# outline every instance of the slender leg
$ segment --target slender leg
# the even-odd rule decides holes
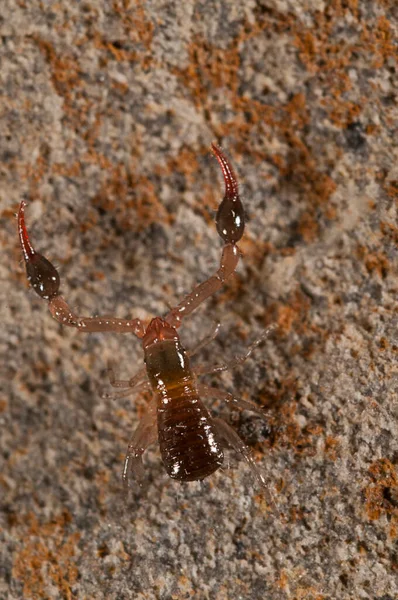
[[[109,364],[108,363],[107,372],[108,376],[110,385],[113,387],[118,388],[129,388],[129,380],[124,380],[116,379],[114,368]]]
[[[111,386],[118,388],[123,388],[123,391],[118,392],[111,394],[105,391],[102,393],[102,397],[108,399],[114,399],[123,398],[142,390],[149,389],[150,385],[146,378],[146,366],[142,367],[130,380],[116,380],[113,368],[108,365],[108,374]]]
[[[210,374],[231,370],[237,366],[242,364],[250,357],[253,352],[257,347],[259,345],[274,331],[277,326],[275,323],[267,327],[263,333],[254,343],[250,345],[245,354],[237,356],[230,361],[226,363],[215,366],[209,369],[203,366],[195,368],[195,372],[197,375]]]
[[[169,324],[176,328],[180,326],[183,318],[190,314],[209,297],[221,289],[225,282],[236,270],[240,256],[240,251],[237,244],[244,232],[244,210],[239,196],[238,183],[236,175],[226,156],[217,145],[212,144],[212,150],[222,170],[225,186],[225,195],[217,211],[216,222],[217,230],[224,243],[220,266],[216,273],[206,281],[199,285],[174,308],[170,310],[165,319]]]
[[[190,358],[196,354],[207,345],[216,338],[221,326],[220,322],[215,322],[212,328],[192,349],[188,351]]]
[[[151,389],[149,382],[145,381],[136,384],[135,386],[126,388],[121,391],[112,393],[105,391],[102,392],[101,397],[105,399],[109,399],[114,400],[126,397],[142,391]]]
[[[128,446],[127,452],[124,464],[122,477],[125,488],[133,487],[133,480],[140,482],[143,478],[144,472],[142,456],[148,446],[155,442],[157,438],[157,423],[156,400],[154,399],[148,406],[148,411],[139,423]]]
[[[264,475],[257,465],[248,447],[244,443],[236,432],[221,418],[217,418],[213,420],[220,435],[224,440],[228,446],[232,447],[241,457],[243,457],[251,469],[257,481],[266,494],[267,502],[275,508],[275,502],[271,488]]]
[[[27,277],[32,287],[40,297],[48,301],[50,311],[53,317],[63,325],[75,327],[84,332],[107,332],[132,333],[141,339],[145,332],[144,324],[138,319],[125,320],[112,317],[84,317],[74,314],[64,298],[59,294],[60,280],[57,270],[45,257],[35,251],[30,241],[25,223],[25,202],[21,201],[18,216],[18,229],[21,246],[26,267]]]
[[[197,385],[199,396],[203,398],[212,398],[215,400],[220,400],[231,406],[236,407],[242,410],[248,410],[260,416],[264,420],[268,423],[268,413],[263,409],[251,401],[238,398],[229,393],[219,389],[201,384]]]
[[[120,380],[116,379],[114,369],[109,361],[107,369],[107,372],[111,387],[124,388],[132,388],[141,383],[142,383],[146,375],[146,366],[142,367],[133,377],[128,380]]]

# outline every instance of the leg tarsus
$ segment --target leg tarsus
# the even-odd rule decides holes
[[[129,387],[118,392],[110,393],[106,391],[102,391],[101,397],[105,399],[115,400],[119,399],[124,398],[142,391],[151,389],[149,382],[144,381],[138,384],[133,387]]]
[[[245,362],[251,355],[256,348],[276,329],[277,325],[275,322],[265,329],[262,335],[249,346],[247,350],[243,355],[235,357],[228,362],[223,364],[217,365],[209,369],[202,366],[195,369],[196,375],[205,375],[217,373],[226,371],[231,370],[237,366],[239,366]]]
[[[128,388],[130,387],[129,382],[129,380],[124,380],[116,379],[115,371],[112,365],[112,361],[108,361],[107,370],[107,372],[109,380],[111,386],[117,388]]]
[[[116,380],[112,366],[108,362],[108,374],[111,386],[124,389],[122,391],[111,394],[107,392],[102,392],[102,397],[108,399],[114,399],[123,398],[142,390],[150,388],[150,385],[146,378],[146,367],[144,366],[129,380]]]
[[[268,414],[265,409],[263,409],[253,402],[249,400],[245,400],[234,396],[230,393],[224,391],[214,387],[198,384],[198,392],[201,397],[208,398],[212,398],[215,400],[220,400],[233,407],[253,412],[259,416],[265,421],[267,422]]]
[[[145,365],[131,378],[128,380],[117,380],[115,376],[115,372],[111,361],[108,361],[107,372],[111,387],[124,388],[133,388],[145,382],[146,378],[146,369]]]
[[[154,399],[148,406],[147,412],[138,425],[128,446],[127,453],[125,459],[122,477],[125,489],[133,487],[132,482],[135,478],[140,483],[144,475],[144,469],[142,459],[144,453],[148,446],[155,442],[157,438],[157,421],[156,402]]]
[[[276,507],[271,487],[264,475],[257,465],[249,449],[241,439],[234,429],[227,424],[222,418],[215,418],[214,422],[219,433],[228,446],[232,447],[239,455],[245,459],[257,481],[265,493],[267,501],[274,508]]]
[[[211,330],[195,345],[192,349],[188,351],[190,358],[196,354],[201,350],[207,345],[215,339],[218,334],[221,327],[221,323],[216,321],[213,325]]]

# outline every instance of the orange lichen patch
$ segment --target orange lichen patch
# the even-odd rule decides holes
[[[198,155],[201,151],[201,149],[194,149],[183,146],[177,155],[168,158],[165,164],[154,166],[153,172],[160,177],[169,176],[175,173],[180,173],[185,176],[188,184],[196,182],[199,170]],[[208,153],[208,147],[206,150],[202,150],[203,153]],[[214,201],[214,206],[218,206],[218,202]],[[206,204],[209,204],[208,200],[206,194]],[[205,188],[209,190],[213,188]]]
[[[308,588],[300,588],[296,590],[295,595],[296,600],[327,600],[327,596],[326,596],[314,587],[312,586]]]
[[[296,454],[304,456],[312,456],[316,454],[316,448],[317,440],[323,433],[323,429],[318,425],[314,426],[309,424],[305,427],[301,428],[296,418],[297,412],[297,403],[292,401],[281,406],[278,411],[276,432],[275,435],[275,445],[279,445],[286,446],[292,449]]]
[[[390,270],[390,265],[387,257],[383,252],[375,253],[371,253],[364,245],[358,245],[356,254],[358,258],[364,262],[366,268],[369,273],[377,272],[380,277],[385,278]]]
[[[260,268],[268,255],[275,253],[275,248],[273,244],[263,241],[260,239],[253,239],[250,235],[245,232],[245,236],[239,243],[239,247],[242,252],[244,260],[249,268],[253,266]],[[292,248],[292,255],[296,251]]]
[[[124,29],[124,34],[121,39],[115,40],[108,40],[103,34],[98,31],[94,32],[93,39],[95,48],[105,51],[100,58],[100,63],[102,67],[106,66],[110,57],[118,62],[139,63],[143,69],[147,69],[153,65],[154,61],[151,51],[154,29],[153,23],[147,19],[141,2],[138,0],[133,3],[125,0],[113,0],[115,14],[119,14],[123,23]],[[134,49],[128,48],[129,43],[133,45]]]
[[[86,131],[91,125],[91,115],[92,109],[95,105],[95,101],[88,98],[84,92],[84,82],[81,76],[81,69],[76,59],[69,55],[59,56],[51,43],[43,39],[35,33],[32,37],[49,64],[51,72],[51,80],[55,90],[59,96],[63,98],[63,108],[66,118],[66,123],[74,129],[79,135],[84,135]]]
[[[297,225],[297,230],[307,244],[313,241],[318,237],[319,229],[319,225],[317,220],[314,215],[312,215],[309,213],[303,213]]]
[[[387,459],[383,458],[374,462],[369,469],[369,473],[374,482],[370,484],[364,489],[365,499],[365,508],[367,515],[370,520],[377,520],[384,514],[389,515],[389,536],[394,539],[398,536],[398,476],[395,466]]]
[[[71,165],[67,165],[64,163],[53,163],[51,167],[51,173],[59,175],[65,177],[78,177],[81,173],[81,165],[80,161],[74,161]]]
[[[226,50],[218,48],[212,45],[201,36],[194,36],[188,50],[189,54],[189,63],[187,67],[182,69],[174,67],[173,72],[191,93],[193,101],[197,107],[202,107],[207,105],[207,99],[210,91],[218,89],[226,89],[229,93],[237,91],[238,81],[238,70],[240,63],[238,44],[238,40],[234,40]]]
[[[0,399],[0,413],[5,412],[8,406],[8,404],[6,400]]]
[[[389,57],[398,59],[398,50],[395,37],[390,24],[385,16],[380,16],[375,26],[369,27],[365,24],[362,31],[361,40],[368,52],[372,53],[375,57],[371,66],[374,68],[381,68]]]
[[[49,168],[48,157],[41,153],[37,158],[34,164],[27,164],[25,178],[30,180],[32,184],[38,183],[42,178]]]
[[[339,0],[333,0],[328,11],[314,13],[314,27],[306,29],[294,22],[295,45],[298,49],[300,59],[309,72],[316,74],[321,73],[328,90],[328,97],[321,101],[330,118],[336,126],[345,127],[357,118],[368,99],[363,97],[357,102],[350,101],[344,96],[352,87],[352,83],[347,73],[347,68],[352,62],[354,57],[359,54],[367,58],[370,52],[375,56],[373,67],[377,68],[382,66],[387,58],[397,53],[396,47],[394,48],[393,38],[390,25],[385,17],[380,17],[375,28],[373,24],[368,27],[366,23],[362,23],[362,34],[359,40],[354,43],[336,42],[334,32],[337,21],[347,13],[357,14],[357,3],[351,2],[342,4]]]
[[[285,128],[289,127],[292,131],[297,129],[303,129],[310,121],[310,114],[306,104],[306,99],[304,93],[299,93],[294,95],[288,103],[283,106],[282,113],[283,117],[281,123]]]
[[[389,238],[391,242],[398,246],[398,227],[390,223],[385,222],[381,222],[380,224],[380,228],[383,235]],[[398,196],[398,184],[397,186],[397,198]]]
[[[373,463],[369,469],[369,473],[373,479],[377,482],[378,485],[382,485],[388,487],[394,487],[398,492],[398,476],[397,471],[393,464],[389,460],[385,458],[381,458]]]
[[[331,436],[327,436],[325,440],[324,450],[327,457],[329,459],[333,461],[336,461],[339,455],[339,448],[340,444],[339,441]]]
[[[94,44],[95,48],[109,52],[116,61],[120,62],[125,61],[129,62],[133,62],[137,59],[138,55],[136,51],[123,49],[117,41],[112,42],[103,38],[97,31],[94,35]],[[106,57],[102,56],[101,61],[102,65],[105,66],[107,62]]]
[[[393,199],[398,199],[398,180],[393,180],[388,183],[389,184],[383,185],[384,189],[389,197]]]
[[[10,208],[6,208],[2,210],[0,214],[2,218],[3,217],[9,219],[15,219],[18,208],[18,204],[17,206],[16,204],[14,209]]]
[[[295,290],[287,300],[286,303],[280,303],[275,307],[278,315],[277,319],[279,331],[284,334],[288,334],[293,329],[302,334],[308,333],[311,328],[308,319],[308,315],[311,305],[310,299],[299,290]]]
[[[336,125],[342,127],[346,127],[357,119],[360,114],[365,103],[366,102],[362,98],[360,104],[354,102],[339,100],[337,103],[336,101],[324,103],[331,107],[331,109],[329,112],[329,116],[332,122]]]
[[[152,22],[146,18],[146,13],[143,5],[144,3],[140,0],[113,0],[112,5],[114,12],[119,15],[123,23],[126,35],[127,38],[136,44],[142,45],[147,51],[151,50],[154,32],[154,26]]]
[[[276,586],[280,589],[285,589],[288,587],[289,583],[289,578],[285,570],[282,570],[280,574],[280,576],[276,581]]]
[[[37,517],[30,513],[24,521],[28,530],[24,533],[24,542],[22,550],[15,554],[13,569],[13,578],[23,581],[23,598],[47,598],[46,589],[49,585],[59,590],[59,596],[68,600],[72,600],[75,596],[71,590],[78,577],[78,570],[76,566],[75,559],[77,544],[80,538],[80,533],[68,534],[68,526],[72,519],[71,515],[66,511],[50,522],[42,524],[38,522]]]
[[[156,222],[171,223],[173,219],[158,200],[155,187],[152,181],[143,175],[136,175],[126,169],[125,165],[119,164],[108,170],[106,179],[97,195],[92,200],[94,206],[99,207],[103,210],[112,212],[121,229],[139,231]]]
[[[383,351],[389,348],[389,344],[388,340],[384,337],[381,337],[378,343],[378,345],[381,351]]]
[[[298,387],[298,381],[296,377],[288,377],[274,386],[271,382],[267,382],[262,389],[258,391],[260,405],[269,410],[268,422],[272,432],[271,437],[264,442],[259,443],[255,445],[255,449],[262,453],[266,447],[271,448],[280,446],[292,449],[297,455],[304,456],[313,456],[316,452],[316,447],[318,439],[324,437],[324,428],[318,423],[308,422],[305,427],[301,427],[297,418],[299,406],[295,399],[297,395]]]
[[[303,94],[297,94],[285,105],[274,107],[268,106],[247,98],[234,97],[233,102],[235,110],[238,115],[250,113],[252,117],[251,122],[246,122],[244,127],[240,125],[239,118],[218,127],[217,132],[221,137],[228,134],[231,129],[238,129],[240,136],[239,151],[252,157],[255,161],[260,163],[266,160],[271,163],[279,170],[282,177],[282,185],[289,185],[309,204],[308,209],[302,216],[305,239],[313,240],[317,235],[317,227],[308,229],[308,222],[316,223],[315,208],[321,208],[327,218],[334,219],[335,212],[328,202],[337,187],[328,174],[319,169],[317,158],[310,147],[302,140],[304,128],[310,123],[310,117]],[[273,156],[265,152],[253,151],[247,133],[255,127],[258,119],[260,130],[265,122],[283,139],[289,148],[287,156],[283,158],[279,155]]]
[[[68,56],[61,57],[57,55],[53,46],[47,41],[35,34],[32,37],[50,65],[52,74],[52,82],[57,92],[60,96],[64,96],[68,89],[78,87],[81,85],[80,71],[78,63],[72,57]]]
[[[337,187],[334,182],[327,174],[320,171],[317,165],[317,161],[310,148],[293,133],[286,131],[285,133],[287,141],[292,149],[289,154],[285,165],[281,170],[281,174],[288,180],[290,185],[300,192],[301,195],[308,200],[308,202],[312,207],[326,204]]]
[[[335,72],[347,66],[356,46],[342,43],[338,44],[334,41],[332,30],[335,23],[336,17],[330,19],[323,13],[317,12],[315,16],[316,27],[310,29],[300,28],[295,24],[295,34],[294,44],[298,48],[300,60],[306,67],[309,72],[313,73],[324,72]],[[336,81],[335,85],[340,86],[342,82]]]
[[[101,169],[106,170],[111,170],[114,166],[110,160],[103,154],[95,150],[94,148],[90,147],[90,149],[83,155],[82,160],[90,164],[94,164],[98,165]]]
[[[334,181],[327,174],[319,171],[318,162],[311,149],[300,137],[300,133],[310,121],[310,117],[304,94],[296,94],[288,103],[278,108],[266,106],[244,98],[235,100],[235,107],[240,112],[250,110],[282,136],[290,149],[286,158],[279,156],[256,156],[256,161],[269,160],[278,168],[285,181],[303,196],[311,206],[325,206],[336,188]],[[315,216],[307,213],[303,218],[303,233],[311,239],[317,234],[313,227],[309,230],[305,223],[310,220],[315,223]],[[250,144],[243,150],[251,155]]]
[[[294,600],[327,600],[330,596],[326,596],[314,587],[312,586],[308,587],[296,587],[295,583],[300,581],[302,574],[298,575],[293,572],[289,572],[285,570],[282,570],[279,579],[275,583],[277,588],[288,591],[288,596],[294,598]],[[291,590],[294,589],[294,595],[291,596]]]

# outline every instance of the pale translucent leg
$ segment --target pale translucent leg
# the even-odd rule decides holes
[[[275,508],[275,501],[270,486],[261,470],[258,467],[248,447],[244,443],[234,429],[227,424],[222,418],[217,418],[213,420],[219,434],[223,439],[227,445],[231,447],[246,461],[257,481],[265,493],[267,502]]]
[[[123,388],[123,391],[112,393],[104,391],[102,393],[102,397],[106,399],[117,399],[126,397],[140,391],[151,388],[145,377],[146,373],[146,366],[142,367],[130,380],[116,380],[114,370],[110,364],[108,363],[107,371],[111,386],[117,388]]]
[[[112,366],[111,362],[108,362],[107,371],[111,387],[124,388],[130,388],[134,387],[139,384],[145,379],[146,373],[146,369],[145,365],[131,378],[128,380],[122,380],[116,379],[114,368]]]
[[[149,382],[145,381],[138,383],[133,387],[128,387],[122,390],[122,391],[110,393],[106,391],[102,391],[101,398],[107,399],[114,400],[127,397],[136,393],[151,389]]]
[[[156,399],[153,399],[147,408],[147,412],[138,425],[128,446],[122,476],[123,482],[126,488],[133,487],[133,479],[139,482],[143,479],[144,473],[144,469],[142,459],[142,455],[149,446],[157,440],[157,424]]]
[[[197,387],[200,398],[212,398],[215,400],[220,400],[231,406],[244,410],[248,410],[253,412],[260,416],[263,420],[267,421],[268,416],[268,412],[260,407],[258,405],[251,401],[238,398],[227,392],[220,389],[200,384]]]
[[[215,339],[219,332],[221,325],[219,322],[215,322],[212,327],[212,328],[194,347],[188,351],[190,358],[196,354],[207,345]]]
[[[225,371],[230,370],[244,363],[251,355],[256,348],[276,329],[277,325],[274,323],[267,327],[261,336],[250,345],[247,350],[245,354],[235,357],[228,362],[223,364],[217,365],[209,369],[208,367],[202,366],[195,368],[195,374],[199,375],[208,374],[212,374]]]

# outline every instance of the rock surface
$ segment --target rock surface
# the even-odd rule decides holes
[[[352,599],[392,600],[398,598],[398,306],[397,247],[398,148],[397,71],[398,8],[395,1],[285,0],[159,2],[134,0],[59,2],[2,0],[0,8],[0,220],[0,311],[0,599],[181,600],[187,598],[219,600]],[[246,465],[238,462],[201,483],[181,485],[167,478],[156,446],[146,453],[146,483],[126,500],[120,484],[124,450],[149,398],[102,399],[108,359],[115,360],[119,376],[129,378],[142,362],[139,342],[125,335],[81,335],[54,322],[41,299],[28,289],[17,241],[15,215],[21,198],[29,199],[27,218],[35,246],[59,267],[64,295],[81,313],[147,317],[161,315],[186,292],[213,272],[219,261],[220,245],[213,220],[222,192],[220,173],[208,150],[211,141],[219,140],[240,175],[249,222],[241,246],[244,258],[234,279],[190,319],[181,335],[189,347],[220,319],[222,333],[196,360],[211,365],[238,354],[272,322],[280,327],[240,369],[206,380],[270,409],[269,427],[249,413],[237,414],[216,406],[247,441],[276,490],[276,509],[270,512]]]

